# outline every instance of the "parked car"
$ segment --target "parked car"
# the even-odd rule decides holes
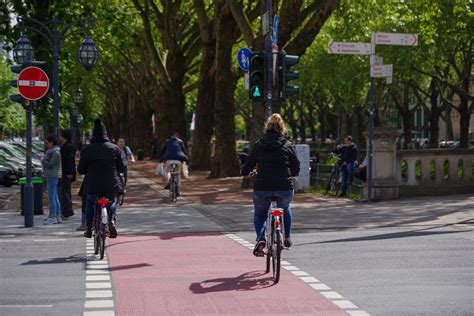
[[[26,150],[24,153],[13,145],[9,143],[4,142],[0,142],[0,155],[3,155],[4,157],[16,160],[20,160],[18,161],[23,164],[25,169],[26,169]],[[32,171],[33,176],[41,176],[42,174],[41,162],[40,161],[37,157],[32,157],[32,165],[33,173]]]
[[[18,181],[19,177],[20,178],[25,176],[26,172],[25,167],[20,161],[13,159],[9,159],[6,157],[0,154],[0,164],[1,164],[8,167],[12,169]]]
[[[10,186],[18,181],[18,178],[14,170],[10,167],[6,165],[0,164],[0,185],[5,185],[3,186],[8,187]]]

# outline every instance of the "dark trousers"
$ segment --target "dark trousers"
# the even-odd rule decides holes
[[[74,215],[72,204],[71,187],[71,183],[67,177],[63,175],[59,182],[58,192],[61,209],[62,216],[68,217]]]

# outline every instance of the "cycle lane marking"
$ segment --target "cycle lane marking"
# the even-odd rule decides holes
[[[281,267],[296,276],[302,281],[316,291],[329,300],[334,304],[345,311],[351,316],[369,316],[370,314],[358,308],[358,306],[348,300],[344,299],[344,297],[338,293],[334,291],[327,285],[321,282],[316,278],[310,275],[306,272],[301,270],[287,261],[281,260]],[[246,240],[234,234],[230,233],[224,233],[225,236],[241,245],[248,243]],[[253,245],[251,249],[255,248]]]
[[[83,316],[115,316],[114,302],[114,298],[109,265],[106,253],[102,261],[97,258],[99,257],[94,254],[94,244],[93,239],[87,239],[86,244],[86,287],[84,309]]]
[[[108,252],[114,289],[117,314],[150,314],[159,309],[161,314],[186,315],[207,315],[211,314],[228,315],[231,310],[233,315],[268,314],[267,297],[273,297],[281,302],[284,314],[313,315],[348,315],[345,311],[302,283],[292,277],[290,273],[283,272],[281,282],[284,286],[275,286],[268,274],[264,273],[262,261],[243,250],[219,232],[185,233],[162,233],[149,235],[121,236],[111,242]]]

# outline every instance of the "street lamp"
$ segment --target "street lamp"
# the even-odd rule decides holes
[[[18,40],[13,52],[13,57],[16,63],[19,64],[23,64],[28,60],[26,59],[32,60],[33,58],[34,53],[33,48],[30,41],[27,37],[26,35],[22,35],[19,40]]]
[[[97,61],[99,56],[97,48],[94,42],[89,35],[89,31],[94,27],[94,20],[90,18],[84,19],[78,19],[68,24],[60,21],[56,15],[51,22],[43,23],[36,19],[28,17],[18,17],[18,20],[21,25],[23,34],[17,44],[16,52],[14,52],[14,56],[19,60],[24,56],[24,52],[28,49],[33,50],[29,41],[24,34],[25,29],[31,30],[40,35],[49,43],[53,51],[53,76],[52,80],[53,84],[53,130],[55,136],[59,137],[59,50],[67,37],[85,30],[86,32],[86,37],[79,49],[78,56],[80,63],[86,70],[90,70],[94,66]],[[25,22],[28,22],[33,25],[25,25]]]
[[[77,57],[81,65],[89,72],[96,63],[99,57],[99,53],[97,47],[96,47],[94,42],[90,37],[88,34],[82,43],[77,53]]]
[[[83,99],[83,94],[81,89],[79,87],[74,93],[73,98],[73,102],[77,105],[81,103],[82,103]]]

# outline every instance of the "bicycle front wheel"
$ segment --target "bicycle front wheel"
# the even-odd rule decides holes
[[[281,232],[279,231],[275,231],[275,236],[274,241],[272,244],[272,262],[273,278],[275,283],[278,283],[280,278],[281,259],[282,243]]]

